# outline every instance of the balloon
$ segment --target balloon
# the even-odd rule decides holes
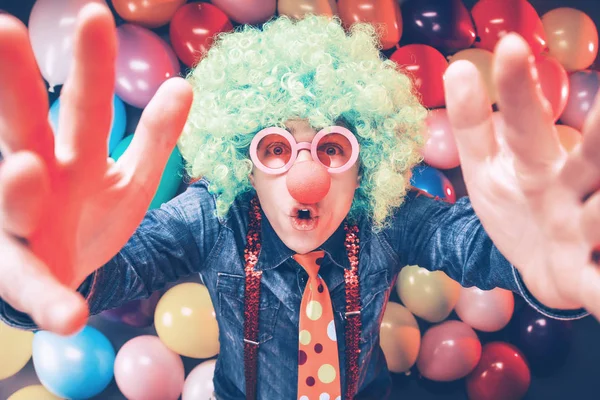
[[[216,364],[216,360],[212,359],[204,362],[195,367],[189,374],[186,379],[183,389],[182,400],[198,400],[211,399],[214,395],[214,386],[213,382],[214,372]]]
[[[247,0],[243,1],[235,0],[212,0],[212,3],[218,7],[227,14],[229,18],[241,24],[258,24],[267,21],[275,14],[276,8],[276,0]]]
[[[181,357],[166,347],[157,336],[143,335],[131,339],[122,346],[115,359],[115,379],[118,387],[125,397],[130,400],[177,400],[182,392],[185,376],[184,366]]]
[[[159,86],[167,79],[178,75],[180,68],[176,55],[166,42],[153,32],[145,28],[125,23],[117,28],[118,46],[118,51],[116,63],[116,94],[125,102],[139,108],[144,108],[156,92]]]
[[[445,53],[452,53],[462,49],[469,48],[473,43],[476,37],[475,29],[472,22],[470,14],[461,0],[408,0],[401,6],[404,30],[403,36],[410,39],[410,43],[423,43],[436,48]]]
[[[127,119],[125,107],[124,103],[115,95],[113,97],[111,130],[107,139],[107,154],[111,154],[122,139],[125,133],[125,128]],[[49,111],[49,120],[55,134],[58,132],[59,123],[60,101],[60,96],[53,103]]]
[[[396,0],[338,0],[338,14],[346,28],[357,22],[365,22],[384,26],[378,31],[381,44],[384,50],[392,48],[399,42],[402,35],[402,18],[399,5]]]
[[[526,307],[518,313],[511,328],[512,343],[522,351],[533,370],[546,370],[551,369],[561,364],[565,359],[569,352],[572,340],[573,332],[572,321],[552,319],[541,314],[531,307]]]
[[[582,134],[575,129],[566,125],[555,125],[560,143],[570,153],[576,146],[582,142]]]
[[[423,336],[417,364],[420,373],[429,380],[446,382],[456,380],[464,377],[474,370],[480,360],[482,348],[479,340],[472,328],[461,321],[449,320],[428,329]]]
[[[446,58],[437,50],[430,46],[419,44],[412,44],[410,45],[402,46],[391,55],[390,59],[398,64],[405,73],[413,79],[414,84],[420,95],[422,104],[426,107],[431,108],[441,107],[445,105],[443,77],[444,73],[448,66]]]
[[[215,6],[208,3],[191,3],[183,6],[176,12],[170,24],[170,41],[176,54],[183,63],[190,67],[194,66],[205,54],[213,43],[213,38],[216,34],[233,30],[233,26],[225,13]]]
[[[469,399],[474,400],[518,400],[524,397],[529,387],[531,379],[531,374],[526,361],[522,353],[515,347],[510,344],[502,342],[491,342],[483,346],[481,358],[479,363],[475,369],[467,378],[466,382]]]
[[[187,0],[112,0],[113,5],[117,13],[124,19],[129,22],[144,26],[148,28],[156,28],[168,23],[173,17],[178,8],[184,4]]]
[[[76,26],[77,16],[80,10],[88,3],[107,4],[102,0],[37,0],[32,9],[28,25],[30,40],[37,63],[43,76],[48,83],[52,92],[55,86],[63,84],[66,80],[69,73],[73,55],[73,42]]]
[[[51,393],[41,385],[31,385],[33,386],[28,386],[21,389],[11,395],[7,400],[62,400],[56,396]]]
[[[569,92],[569,79],[567,73],[561,64],[554,58],[541,53],[536,59],[535,65],[537,69],[539,82],[545,98],[550,102],[553,111],[554,121],[556,121],[562,113],[567,103]]]
[[[476,287],[462,288],[459,299],[455,307],[455,311],[462,321],[466,323],[475,329],[486,332],[494,332],[503,329],[509,322],[513,314],[514,308],[514,298],[512,292],[501,288],[495,288],[491,290],[482,290]]]
[[[511,32],[515,32],[522,36],[528,43],[534,55],[541,53],[546,47],[546,38],[543,25],[539,16],[533,6],[527,0],[480,0],[474,6],[471,11],[472,15],[480,41],[475,42],[476,47],[493,51],[500,38],[505,34]]]
[[[557,59],[564,67],[568,71],[574,71],[588,68],[594,61],[598,52],[598,33],[597,28],[593,20],[586,14],[581,11],[571,8],[564,7],[551,10],[542,16],[542,21],[548,41],[549,54]]]
[[[493,67],[493,52],[483,49],[472,48],[474,49],[466,49],[458,52],[450,57],[450,64],[451,64],[459,60],[466,60],[475,65],[479,72],[486,88],[488,97],[491,103],[496,103],[497,99],[497,95],[492,75]]]
[[[411,180],[411,185],[430,194],[430,195],[439,197],[445,201],[452,203],[456,202],[456,197],[454,189],[448,178],[441,172],[434,168],[423,165],[418,165],[413,168],[413,174]]]
[[[138,328],[142,328],[147,327],[153,324],[155,309],[161,295],[161,291],[155,291],[149,298],[145,299],[131,301],[117,308],[104,311],[101,315],[108,320],[115,322],[120,322],[126,325]]]
[[[175,147],[165,166],[158,188],[148,209],[160,208],[162,204],[172,199],[176,194],[182,181],[183,171],[183,159],[177,147]],[[116,161],[121,157],[133,139],[133,135],[130,135],[123,139],[115,149],[111,156]]]
[[[112,380],[115,351],[108,339],[100,332],[94,328],[87,326],[77,334],[69,336],[62,336],[46,331],[39,331],[34,335],[33,344],[33,361],[36,373],[43,385],[54,394],[66,398],[85,399],[95,396],[104,390]]]
[[[447,318],[457,302],[460,295],[460,284],[450,278],[443,271],[430,271],[415,265],[411,265],[401,269],[396,288],[398,295],[405,306],[414,314],[430,322],[439,322]]]
[[[301,19],[307,14],[321,15],[330,16],[330,17],[337,14],[337,5],[335,0],[279,0],[277,6],[279,15],[285,15],[297,19]]]
[[[593,104],[600,85],[600,72],[587,70],[573,73],[569,76],[569,94],[566,106],[560,118],[561,122],[574,128],[579,131],[582,130],[585,119]]]
[[[422,150],[422,154],[426,163],[435,168],[449,169],[454,168],[460,165],[460,160],[454,137],[446,109],[436,109],[431,111],[426,119],[425,137],[427,138],[424,148]]]
[[[219,332],[215,312],[207,288],[201,284],[189,282],[180,284],[168,290],[160,300],[157,306],[155,316],[155,326],[159,337],[166,346],[177,353],[187,357],[196,358],[209,358],[215,356],[219,351],[219,343],[218,338]]]
[[[0,321],[0,381],[12,376],[19,372],[28,362],[32,355],[32,350],[33,332],[26,331],[11,327]]]
[[[397,303],[392,302],[388,302],[381,324],[380,331],[380,344],[385,356],[388,368],[392,372],[399,373],[408,371],[416,362],[419,351],[421,339],[419,327],[415,318],[408,309]]]

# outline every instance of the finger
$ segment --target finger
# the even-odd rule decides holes
[[[584,267],[584,268],[580,275],[579,289],[578,292],[581,302],[586,310],[592,313],[596,318],[600,320],[600,271],[597,266],[592,263]]]
[[[79,15],[74,44],[74,61],[71,73],[61,93],[61,106],[59,118],[59,131],[57,139],[57,158],[63,162],[71,162],[88,176],[104,170],[106,166],[107,150],[107,139],[110,129],[112,117],[112,102],[114,87],[116,48],[116,38],[114,21],[108,7],[95,3],[90,3],[83,8]]]
[[[2,227],[6,232],[19,237],[27,237],[36,229],[50,190],[49,177],[44,163],[35,153],[23,151],[13,154],[5,160],[0,168],[0,221],[2,221]]]
[[[533,56],[526,42],[518,34],[507,34],[500,41],[496,49],[493,70],[493,78],[497,89],[498,97],[497,104],[504,117],[505,125],[504,138],[515,157],[515,167],[517,171],[517,176],[528,176],[541,173],[547,174],[549,168],[554,169],[558,160],[565,155],[561,148],[555,129],[550,105],[542,93],[535,69]]]
[[[589,244],[593,247],[600,247],[600,191],[598,191],[585,202],[581,214],[580,221],[583,233]]]
[[[117,164],[126,176],[132,177],[139,187],[147,189],[146,195],[149,202],[154,195],[166,164],[184,127],[191,106],[193,95],[190,85],[183,78],[171,78],[161,85],[153,99],[144,110],[132,141],[126,151],[119,159]]]
[[[48,120],[48,99],[29,40],[26,27],[17,19],[7,14],[0,14],[0,70],[0,151],[6,156],[13,152],[27,149],[36,152],[48,163],[54,159],[54,139]]]
[[[481,77],[476,67],[470,62],[462,60],[452,63],[448,68],[444,77],[446,104],[448,115],[459,153],[463,170],[469,170],[475,166],[470,164],[482,162],[496,154],[498,149],[493,126],[491,105]]]
[[[594,192],[600,189],[600,157],[598,157],[598,148],[600,148],[600,96],[597,96],[584,124],[582,131],[583,140],[580,146],[570,154],[568,159],[562,171],[562,179],[568,186],[574,190],[580,199],[584,199]]]
[[[49,273],[45,265],[19,240],[0,231],[0,247],[2,251],[2,257],[0,261],[0,297],[16,309],[29,315],[38,325],[42,329],[49,330],[61,334],[71,334],[84,326],[88,316],[88,310],[86,302],[79,294],[57,282],[55,278]]]

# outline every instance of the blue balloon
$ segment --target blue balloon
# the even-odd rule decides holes
[[[35,370],[40,381],[49,391],[62,398],[73,399],[88,399],[102,392],[110,383],[114,375],[115,350],[109,340],[100,332],[94,328],[86,326],[83,330],[73,336],[61,336],[45,331],[38,331],[34,336],[32,353]]]
[[[413,168],[413,174],[411,180],[411,185],[428,193],[435,197],[436,196],[446,201],[454,203],[456,199],[455,189],[449,179],[440,171],[432,167],[425,165],[419,165]]]
[[[125,135],[125,129],[127,121],[125,106],[123,102],[118,96],[114,95],[113,98],[113,117],[107,145],[108,145],[108,154],[110,155]],[[57,133],[60,105],[60,96],[53,103],[49,111],[49,120],[54,132]]]

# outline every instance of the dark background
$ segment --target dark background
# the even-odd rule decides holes
[[[532,369],[532,381],[526,399],[600,399],[600,325],[592,316],[573,322],[573,333],[570,351],[564,361],[546,370]],[[417,371],[414,367],[410,374],[393,374],[394,384],[393,399],[422,399],[451,400],[467,398],[463,380],[450,383],[440,383],[432,382],[420,377]],[[557,7],[571,7],[587,13],[600,28],[600,0],[529,0],[540,15]],[[107,335],[117,349],[132,337],[143,334],[155,334],[153,328],[142,330],[124,327],[95,317],[91,321],[91,325],[95,326]],[[21,387],[38,383],[31,361],[26,368],[13,377],[0,382],[0,400],[6,398]],[[26,23],[34,0],[0,0],[0,8],[18,17]],[[510,341],[510,325],[506,330],[492,334],[479,334],[483,343],[495,340]],[[123,399],[114,383],[96,398],[100,399]],[[460,182],[460,168],[448,171],[444,171],[453,182]],[[199,361],[184,358],[187,374]],[[464,187],[458,183],[455,187],[458,197],[465,194]],[[516,312],[523,307],[527,307],[521,299],[516,298]],[[469,10],[478,0],[462,0]],[[422,333],[429,325],[420,320]],[[127,107],[128,114],[140,111]],[[599,57],[592,67],[600,66]],[[51,103],[57,94],[49,94]],[[0,53],[0,62],[11,62],[3,58]],[[400,302],[394,293],[392,300]],[[454,314],[449,318],[456,318]]]

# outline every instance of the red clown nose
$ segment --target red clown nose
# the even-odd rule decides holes
[[[294,164],[288,172],[286,180],[288,190],[294,199],[303,204],[313,204],[318,202],[324,198],[330,189],[331,181],[330,175],[324,167],[319,163],[315,161],[305,161]]]

